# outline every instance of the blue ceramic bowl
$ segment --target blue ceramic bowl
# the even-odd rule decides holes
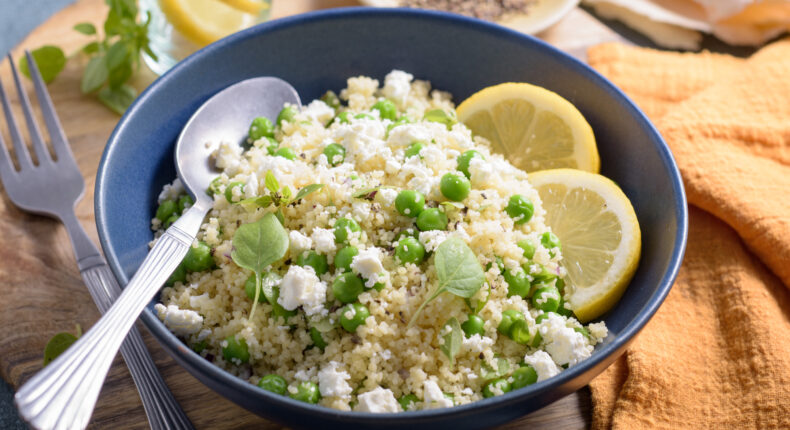
[[[206,99],[227,86],[244,79],[264,75],[278,76],[293,84],[303,100],[312,100],[328,89],[343,89],[347,77],[363,74],[381,79],[393,68],[409,71],[418,78],[430,80],[435,88],[450,91],[458,102],[486,86],[511,81],[529,82],[551,89],[571,101],[585,116],[595,132],[601,156],[602,173],[619,183],[634,205],[642,230],[642,259],[632,283],[617,306],[604,318],[611,335],[597,347],[591,358],[556,377],[501,396],[454,408],[387,415],[343,412],[302,403],[264,391],[217,368],[184,346],[156,317],[151,307],[140,317],[174,359],[205,384],[250,411],[295,427],[349,428],[354,427],[467,428],[490,427],[527,414],[581,388],[612,363],[656,311],[668,293],[682,259],[687,231],[687,208],[681,178],[668,148],[646,117],[621,91],[587,66],[533,38],[485,22],[437,12],[354,8],[319,12],[269,22],[228,37],[192,55],[153,83],[124,115],[109,140],[97,175],[95,209],[102,247],[118,279],[125,284],[145,257],[152,234],[149,227],[160,189],[176,176],[173,158],[174,143],[185,122]]]

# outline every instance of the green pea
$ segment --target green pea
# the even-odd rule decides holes
[[[501,333],[509,337],[510,330],[515,322],[521,320],[525,320],[524,315],[520,312],[516,310],[507,310],[502,312],[502,319],[497,329]]]
[[[275,155],[276,152],[279,146],[279,144],[274,138],[270,137],[266,137],[266,143],[264,144],[266,151],[268,155]]]
[[[179,212],[183,214],[183,212],[194,204],[194,201],[191,196],[187,195],[186,195],[179,197],[178,204],[178,208]]]
[[[186,282],[186,276],[187,272],[183,264],[178,265],[174,272],[172,273],[166,282],[166,286],[171,286],[177,282]]]
[[[240,200],[241,198],[234,199],[234,195],[233,190],[235,188],[239,188],[239,193],[242,197],[244,192],[245,187],[244,183],[235,181],[230,183],[226,186],[224,194],[227,201],[232,202]]]
[[[350,122],[348,118],[349,112],[347,111],[343,111],[336,115],[336,117],[332,120],[343,124],[347,124]]]
[[[530,290],[531,284],[529,279],[524,271],[519,268],[516,270],[506,270],[503,275],[505,280],[508,285],[508,297],[514,296],[518,296],[523,298],[527,296]]]
[[[320,331],[314,327],[310,327],[309,334],[314,345],[322,351],[326,348],[327,344],[322,335]]]
[[[346,246],[338,251],[335,257],[334,262],[335,267],[340,270],[346,272],[351,270],[350,267],[354,257],[359,253],[358,249],[353,246]]]
[[[385,285],[385,284],[380,282],[376,282],[373,286],[372,289],[376,290],[378,292],[382,291],[384,289]]]
[[[393,241],[394,244],[404,237],[409,237],[418,238],[419,234],[416,228],[411,228],[411,227],[400,231],[396,235]]]
[[[394,121],[397,117],[397,109],[393,102],[385,99],[377,102],[371,108],[379,111],[381,119],[388,119]]]
[[[297,315],[297,310],[288,310],[283,307],[279,304],[277,300],[279,296],[279,288],[273,286],[273,301],[271,302],[272,308],[272,313],[275,318],[281,317],[287,321],[291,317]]]
[[[440,190],[443,196],[452,201],[462,201],[467,197],[471,189],[471,185],[468,179],[461,175],[454,173],[448,173],[443,175],[440,181]]]
[[[222,178],[220,177],[215,177],[211,182],[208,187],[206,191],[207,194],[212,197],[220,192],[220,187],[222,183]]]
[[[418,191],[412,190],[402,190],[397,194],[395,201],[395,207],[399,213],[405,216],[416,217],[423,211],[425,204],[425,199],[423,194]]]
[[[554,248],[560,248],[561,244],[560,240],[554,233],[550,232],[546,232],[541,235],[541,244],[546,248],[550,250]]]
[[[405,236],[399,240],[395,249],[395,257],[402,263],[412,263],[418,265],[424,260],[425,254],[425,249],[422,243],[421,243],[414,237]]]
[[[523,251],[524,257],[528,259],[532,259],[534,255],[535,251],[535,247],[533,243],[528,239],[522,239],[517,244]]]
[[[565,306],[566,302],[565,302],[564,298],[561,297],[560,302],[558,308],[556,312],[561,315],[563,316],[570,317],[574,316],[573,311]]]
[[[402,125],[410,123],[412,123],[412,120],[404,115],[399,118],[395,121],[391,123],[387,126],[386,135],[388,137],[391,130],[396,127]]]
[[[525,364],[517,369],[513,372],[510,379],[512,380],[511,387],[513,390],[518,389],[534,384],[537,380],[538,376],[536,371],[531,365]]]
[[[474,150],[468,150],[457,157],[457,170],[462,172],[467,178],[472,178],[469,169],[471,160],[476,157],[483,158],[483,157],[478,151]]]
[[[312,382],[308,381],[302,381],[297,387],[297,392],[290,395],[290,397],[296,400],[312,404],[316,404],[320,399],[320,394],[319,390],[318,385]]]
[[[361,294],[364,288],[364,284],[361,278],[350,272],[346,272],[335,279],[332,285],[332,290],[335,297],[338,300],[342,303],[350,303],[356,301],[357,297]]]
[[[196,247],[191,245],[182,263],[188,272],[199,272],[210,269],[214,266],[214,261],[211,248],[203,241],[199,241]]]
[[[531,299],[531,302],[534,307],[545,312],[554,312],[558,309],[560,301],[560,294],[556,287],[548,286],[536,290]]]
[[[245,292],[247,297],[251,300],[255,300],[256,278],[255,274],[252,274],[245,282]],[[268,302],[261,288],[258,295],[258,302],[263,303]]]
[[[298,157],[297,156],[296,152],[292,149],[287,147],[279,147],[273,155],[285,158],[289,160],[294,160]]]
[[[404,395],[399,398],[398,401],[404,411],[408,411],[414,405],[419,402],[419,398],[414,394],[410,394]]]
[[[417,218],[416,223],[417,227],[422,231],[439,230],[446,230],[448,220],[446,215],[437,208],[429,208],[421,211]]]
[[[207,341],[204,340],[199,342],[192,345],[191,344],[191,349],[198,354],[199,354],[208,346]]]
[[[405,150],[405,158],[409,158],[415,156],[419,156],[420,151],[422,150],[424,146],[421,142],[417,141],[416,141],[412,143],[411,143],[409,147]]]
[[[513,218],[516,225],[520,225],[528,222],[532,217],[534,213],[534,204],[527,198],[517,194],[511,196],[505,210],[508,215]]]
[[[371,120],[375,119],[374,117],[366,113],[359,113],[354,116],[354,119],[366,119]]]
[[[525,320],[515,320],[510,328],[508,335],[512,340],[520,344],[526,345],[530,344],[532,337],[529,326]]]
[[[263,389],[280,395],[284,395],[287,390],[287,383],[284,378],[278,375],[273,374],[269,374],[260,379],[257,386]]]
[[[345,243],[349,237],[349,233],[353,233],[362,231],[359,225],[355,220],[348,218],[340,218],[335,221],[334,227],[334,234],[336,243]]]
[[[167,229],[180,218],[178,214],[172,214],[163,224],[163,226],[166,230]]]
[[[282,126],[282,121],[293,122],[294,117],[297,113],[297,109],[293,106],[285,106],[279,113],[276,119],[277,126]]]
[[[328,272],[329,266],[328,267],[327,256],[318,254],[314,250],[309,252],[300,254],[296,260],[296,264],[303,267],[308,266],[312,267],[317,275],[320,276]]]
[[[467,338],[477,334],[482,336],[485,332],[484,327],[484,320],[480,316],[473,314],[469,314],[467,320],[460,325]]]
[[[335,166],[342,163],[344,160],[346,151],[344,147],[337,143],[333,143],[328,145],[324,148],[323,153],[327,158],[328,161],[331,166]]]
[[[222,348],[222,353],[225,360],[236,364],[243,363],[248,363],[250,356],[248,349],[248,346],[245,339],[239,339],[235,336],[231,335],[225,339],[227,345]]]
[[[533,275],[533,279],[532,284],[549,284],[553,281],[559,277],[547,269],[541,265],[541,269],[539,273]]]
[[[156,214],[156,218],[163,222],[164,222],[174,214],[176,213],[178,208],[176,202],[172,200],[166,200],[161,203],[157,209]]]
[[[321,96],[320,100],[327,104],[329,106],[336,110],[336,109],[340,107],[341,103],[339,98],[335,92],[329,90]]]
[[[256,141],[261,138],[269,136],[270,137],[274,135],[274,126],[269,118],[263,117],[256,117],[252,122],[249,128],[248,136],[251,141]]]
[[[503,394],[511,391],[511,384],[506,380],[502,378],[498,378],[491,381],[486,384],[483,388],[483,397],[488,398]]]
[[[443,395],[445,398],[451,401],[453,406],[456,406],[454,394],[452,393],[450,393],[444,392]]]
[[[368,308],[364,305],[358,302],[348,304],[340,309],[340,323],[343,328],[349,332],[354,333],[360,325],[365,323],[366,318],[370,316]]]
[[[539,331],[537,330],[536,330],[532,341],[531,346],[535,348],[539,347],[542,341],[542,337]]]
[[[540,324],[541,323],[545,320],[548,319],[549,315],[550,312],[544,312],[546,313],[539,314],[535,319],[536,324]]]
[[[575,331],[582,334],[585,338],[589,339],[592,337],[591,336],[588,330],[584,327],[575,327],[574,330]]]

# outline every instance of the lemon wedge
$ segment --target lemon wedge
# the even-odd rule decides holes
[[[546,223],[560,239],[563,258],[562,265],[567,270],[565,298],[580,322],[587,322],[600,316],[612,308],[623,294],[637,267],[641,251],[641,232],[634,210],[628,198],[614,182],[600,175],[571,169],[554,169],[529,174],[529,180],[539,193],[546,215]]]
[[[245,12],[249,14],[256,15],[268,10],[270,8],[270,4],[268,1],[256,0],[219,0],[231,7],[237,10]]]
[[[600,162],[592,129],[580,112],[568,101],[557,94],[541,87],[525,83],[506,83],[486,88],[472,95],[457,107],[457,118],[475,133],[491,141],[494,151],[501,153],[514,165],[528,172],[560,168],[572,168],[598,173]]]
[[[192,42],[200,46],[206,45],[235,32],[254,24],[256,20],[256,15],[245,12],[227,4],[223,1],[217,0],[160,0],[161,9],[167,19],[179,33]]]

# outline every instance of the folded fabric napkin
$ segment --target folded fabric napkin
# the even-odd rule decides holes
[[[622,357],[591,383],[594,428],[790,428],[790,39],[773,43],[746,60],[711,53],[691,54],[668,53],[614,44],[599,45],[589,50],[589,63],[626,92],[654,122],[672,150],[682,174],[690,206],[688,248],[677,280],[663,305]]]

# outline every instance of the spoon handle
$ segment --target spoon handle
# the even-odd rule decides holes
[[[107,372],[122,342],[140,314],[187,253],[211,204],[199,199],[196,204],[183,214],[157,241],[136,273],[113,305],[94,326],[60,356],[35,375],[18,390],[15,399],[21,416],[36,429],[44,430],[55,429],[84,429],[88,423]]]

